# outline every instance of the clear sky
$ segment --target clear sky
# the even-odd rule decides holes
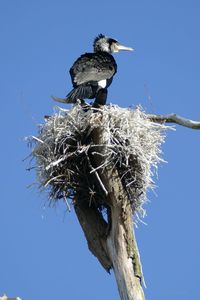
[[[118,65],[118,72],[109,91],[108,101],[124,107],[140,104],[150,113],[169,113],[174,112],[192,119],[200,120],[200,1],[167,1],[127,0],[121,1],[107,0],[95,1],[37,0],[33,1],[17,0],[0,0],[0,45],[1,127],[1,146],[0,253],[0,296],[5,292],[11,296],[19,296],[24,300],[85,299],[90,300],[119,299],[113,275],[107,275],[95,258],[89,252],[82,232],[73,212],[67,213],[63,205],[49,209],[46,194],[40,194],[34,186],[27,188],[35,179],[34,171],[27,173],[28,161],[22,161],[30,152],[24,141],[24,137],[37,133],[37,124],[43,122],[43,115],[52,114],[55,104],[50,98],[51,93],[62,98],[72,88],[68,71],[74,60],[81,54],[92,49],[93,38],[100,32],[117,39],[121,42],[136,49],[134,53],[120,53],[115,55]],[[169,132],[163,150],[163,158],[169,162],[159,167],[156,194],[149,192],[150,203],[146,206],[148,215],[145,220],[147,226],[140,224],[136,232],[140,250],[147,287],[145,291],[147,300],[177,300],[200,299],[199,283],[200,253],[199,219],[200,203],[199,187],[200,149],[200,132],[177,126],[177,132]]]

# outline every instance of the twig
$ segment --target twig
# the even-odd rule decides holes
[[[37,137],[33,136],[30,138],[33,138],[31,139],[41,143],[44,143],[44,141],[43,141]],[[1,300],[1,299],[0,298],[0,300]]]
[[[70,206],[68,202],[67,197],[66,195],[63,195],[63,198],[66,204],[68,210],[70,213],[71,209]]]
[[[89,168],[90,166],[92,172],[94,169],[94,172],[98,181],[99,181],[99,183],[102,188],[102,189],[107,197],[108,193],[108,192],[103,183],[98,173],[93,167],[90,160],[88,155],[85,157],[87,157]]]
[[[63,174],[59,175],[58,175],[54,177],[49,179],[44,185],[44,187],[46,187],[53,181],[54,181],[59,178],[63,177]],[[1,299],[0,298],[0,300],[1,300]]]
[[[147,114],[147,118],[154,122],[161,123],[175,123],[179,125],[193,129],[195,129],[200,130],[200,121],[195,121],[188,119],[187,119],[176,114],[158,115],[151,114]]]
[[[91,172],[90,170],[90,174],[94,173],[95,172],[100,169],[104,169],[102,168],[110,163],[109,161],[105,161],[104,163],[99,166],[95,168],[92,168]]]

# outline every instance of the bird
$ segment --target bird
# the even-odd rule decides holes
[[[72,66],[69,71],[71,77],[73,88],[67,95],[65,98],[60,98],[53,96],[52,97],[55,101],[63,103],[77,103],[79,100],[81,103],[85,103],[84,99],[95,99],[94,103],[98,105],[105,105],[107,98],[107,88],[111,85],[113,78],[117,71],[117,65],[115,60],[112,54],[123,50],[128,51],[133,51],[133,48],[124,46],[114,39],[106,36],[100,33],[94,40],[93,45],[93,52],[83,54],[76,60]]]

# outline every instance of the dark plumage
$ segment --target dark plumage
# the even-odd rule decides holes
[[[112,82],[113,77],[117,71],[117,65],[111,53],[120,51],[121,50],[126,50],[131,51],[134,49],[121,45],[120,43],[113,39],[101,34],[95,38],[93,46],[94,48],[94,53],[86,53],[80,56],[74,63],[69,72],[71,76],[73,87],[72,91],[63,99],[61,98],[53,97],[53,99],[59,102],[68,103],[76,103],[78,99],[82,101],[85,99],[95,99],[95,103],[104,105],[106,103],[107,93],[107,89]]]

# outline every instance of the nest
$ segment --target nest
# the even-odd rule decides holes
[[[33,145],[32,154],[37,175],[37,181],[40,189],[47,189],[49,193],[49,198],[53,201],[61,199],[80,199],[89,205],[93,202],[99,210],[106,207],[106,190],[104,185],[101,180],[101,175],[107,167],[111,167],[117,171],[132,206],[134,212],[144,213],[143,205],[147,199],[147,189],[153,187],[153,177],[159,162],[162,161],[160,145],[164,142],[166,126],[151,122],[141,108],[131,109],[121,108],[115,105],[103,106],[99,109],[89,106],[85,108],[80,105],[76,105],[70,110],[65,110],[58,107],[53,116],[47,118],[44,123],[39,128],[39,133],[37,137],[33,136],[30,139]],[[96,132],[100,128],[104,135],[103,144],[97,144]]]

